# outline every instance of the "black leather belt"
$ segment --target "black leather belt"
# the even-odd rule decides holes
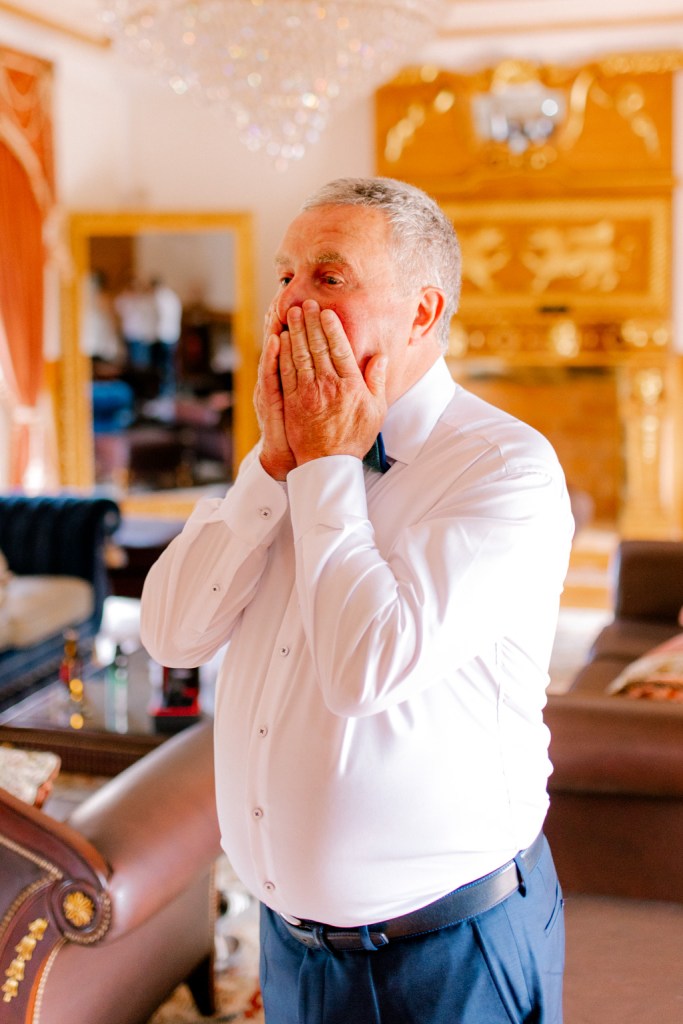
[[[355,928],[338,928],[305,920],[296,926],[284,918],[280,918],[291,936],[308,948],[331,951],[354,951],[379,949],[393,940],[426,933],[450,926],[488,911],[518,890],[524,885],[517,863],[520,859],[526,873],[531,873],[538,861],[545,843],[542,832],[528,848],[502,867],[471,883],[465,885],[423,908],[388,921]]]

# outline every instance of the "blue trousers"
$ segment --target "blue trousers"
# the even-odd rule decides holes
[[[332,952],[308,949],[290,935],[277,914],[261,906],[261,954],[260,977],[266,1024],[523,1024],[562,1024],[562,980],[564,965],[564,920],[562,895],[547,841],[538,863],[519,890],[491,910],[460,923],[425,935],[397,940],[375,951]]]

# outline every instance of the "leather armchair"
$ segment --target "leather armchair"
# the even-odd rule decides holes
[[[214,800],[212,724],[205,720],[175,736],[112,779],[79,806],[64,824],[0,790],[0,1019],[12,1024],[143,1024],[179,983],[187,981],[201,1013],[214,1013],[213,960],[216,897],[213,885],[213,865],[221,849]]]

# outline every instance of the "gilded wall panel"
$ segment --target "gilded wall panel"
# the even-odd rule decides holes
[[[463,258],[462,316],[489,315],[493,304],[498,315],[514,314],[525,315],[551,307],[577,314],[593,313],[599,317],[624,319],[636,316],[667,316],[669,308],[669,246],[670,204],[665,198],[641,197],[630,199],[562,199],[474,202],[461,204],[445,202],[443,206],[460,236]]]
[[[376,164],[378,173],[411,181],[440,196],[478,193],[569,191],[661,188],[671,184],[672,73],[683,68],[683,54],[675,53],[614,55],[581,67],[545,66],[522,60],[507,60],[498,65],[467,75],[426,67],[408,69],[376,93]],[[530,138],[526,147],[512,147],[502,140],[483,137],[477,115],[479,99],[541,86],[557,95],[562,109],[555,132]]]

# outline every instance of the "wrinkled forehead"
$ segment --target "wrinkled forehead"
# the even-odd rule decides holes
[[[365,207],[346,205],[327,205],[303,211],[290,224],[275,255],[276,267],[295,260],[314,264],[329,263],[354,265],[368,256],[390,255],[391,245],[391,227],[386,216],[382,211]]]

